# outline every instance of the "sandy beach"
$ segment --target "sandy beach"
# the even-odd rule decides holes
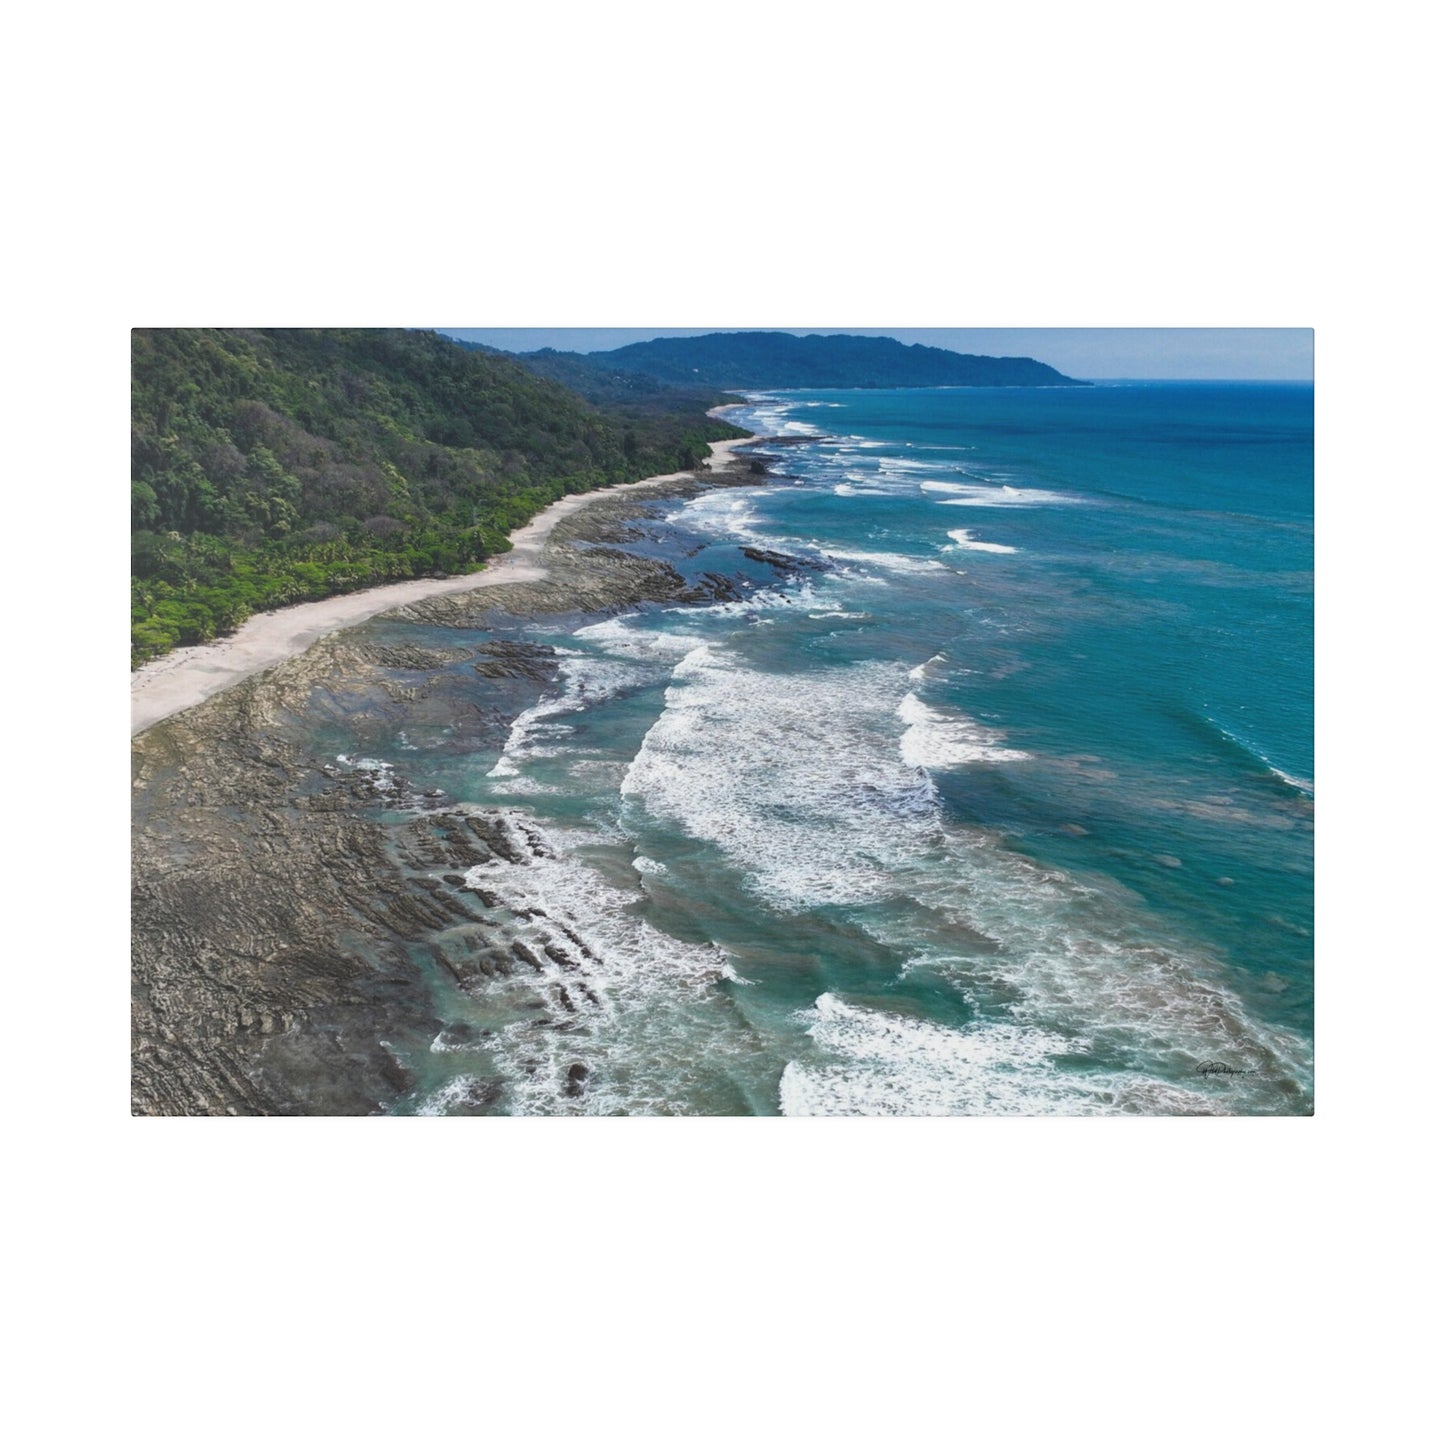
[[[502,584],[539,581],[547,575],[541,560],[545,544],[557,523],[601,496],[650,488],[689,476],[689,472],[677,472],[561,498],[511,534],[512,550],[489,560],[481,571],[444,578],[414,579],[253,615],[235,633],[210,643],[179,648],[131,673],[132,737],[165,718],[201,702],[241,680],[307,650],[315,641],[386,611],[441,594],[466,592]],[[732,461],[735,448],[758,438],[750,437],[710,443],[711,454],[703,466],[718,471]]]

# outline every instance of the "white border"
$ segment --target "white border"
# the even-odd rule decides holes
[[[552,6],[528,18],[421,3],[407,9],[262,4],[212,13],[165,5],[16,21],[14,279],[25,296],[11,343],[23,405],[10,409],[18,564],[14,765],[25,768],[11,825],[28,861],[16,896],[12,1044],[18,1316],[26,1328],[19,1410],[85,1432],[129,1418],[156,1440],[251,1437],[380,1439],[452,1426],[559,1440],[604,1427],[635,1439],[1041,1437],[1097,1422],[1117,1439],[1242,1440],[1334,1427],[1411,1438],[1421,1351],[1402,1314],[1424,1228],[1418,1119],[1436,952],[1411,899],[1435,891],[1426,854],[1405,827],[1434,747],[1410,622],[1438,605],[1397,579],[1430,576],[1436,325],[1427,313],[1432,56],[1403,5],[1376,6],[1369,27],[1294,4],[1028,6],[1003,15],[902,2],[879,14],[744,3],[694,17],[672,5]],[[124,1116],[124,860],[122,558],[127,327],[136,324],[408,324],[422,317],[501,325],[709,324],[1317,326],[1320,471],[1321,1117],[1316,1120],[547,1125],[135,1122]]]

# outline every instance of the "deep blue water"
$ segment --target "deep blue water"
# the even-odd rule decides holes
[[[704,608],[655,608],[572,631],[539,622],[527,634],[568,650],[561,681],[515,727],[504,755],[398,754],[411,774],[472,802],[511,805],[552,839],[557,856],[536,871],[535,889],[595,946],[597,1011],[545,1046],[506,991],[466,1004],[494,1041],[484,1056],[435,1061],[417,1106],[442,1109],[460,1068],[503,1080],[515,1111],[968,1113],[1306,1112],[1312,1107],[1313,727],[1313,391],[1302,385],[1113,384],[1084,389],[798,392],[753,398],[736,419],[760,433],[788,436],[770,484],[668,504],[655,540],[689,572],[750,570],[764,586],[745,600]],[[744,544],[819,563],[787,581],[740,557]],[[592,1081],[584,1101],[567,1097],[559,1079],[574,1059],[586,1059]]]

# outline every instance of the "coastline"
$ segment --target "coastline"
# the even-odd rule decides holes
[[[940,515],[920,486],[909,529],[819,582],[789,564],[800,511],[822,498],[830,524],[804,545],[821,557],[854,559],[876,504],[828,503],[840,468],[894,470],[894,458],[848,460],[820,474],[815,447],[790,457],[787,434],[728,449],[736,464],[576,505],[547,532],[539,580],[440,593],[337,633],[150,730],[132,743],[132,1107],[137,1114],[1018,1112],[1295,1113],[1312,1111],[1307,898],[1294,883],[1262,893],[1282,914],[1268,976],[1250,972],[1251,922],[1220,921],[1202,864],[1279,856],[1307,866],[1311,814],[1226,753],[1214,802],[1188,811],[1201,782],[1192,762],[1173,793],[1099,827],[1096,799],[1121,775],[1082,755],[1068,727],[1042,767],[971,769],[963,803],[932,788],[920,796],[918,770],[1020,760],[962,709],[985,685],[967,667],[950,679],[947,630],[972,599],[945,572],[917,565],[927,547],[941,554]],[[804,916],[821,901],[867,905],[924,851],[884,938]],[[1034,1053],[1056,1028],[1110,1029],[1119,1046],[1077,1079]],[[1030,848],[1004,854],[988,829],[1014,818],[1033,774],[1048,805]],[[1137,890],[1078,906],[1072,867],[1097,855]],[[954,980],[981,979],[998,1034],[958,1008]],[[678,1039],[705,1039],[719,1064],[679,1073],[667,1062],[691,1055]],[[938,960],[937,975],[901,987],[891,977],[914,954]],[[975,571],[977,596],[1016,598],[1018,578]],[[1031,1010],[1022,1036],[1009,1023],[1015,981]],[[1200,1082],[1198,1063],[1260,1078]],[[1047,542],[1048,515],[1011,524]],[[933,577],[879,586],[878,569]],[[784,417],[761,411],[752,426],[786,431]],[[1029,589],[1070,606],[1069,588]]]
[[[490,559],[480,571],[443,578],[413,579],[252,615],[231,635],[207,643],[179,648],[137,669],[131,676],[131,737],[136,737],[155,724],[196,705],[254,675],[302,653],[319,640],[390,610],[441,596],[506,584],[542,582],[549,574],[542,560],[545,545],[558,523],[600,498],[638,491],[694,477],[699,473],[681,471],[562,497],[510,534],[513,549]],[[710,454],[699,469],[718,473],[741,461],[733,455],[737,448],[763,439],[756,435],[710,443]],[[718,416],[732,407],[721,407],[708,414]]]
[[[298,720],[371,718],[387,729],[444,729],[466,717],[466,746],[502,750],[514,721],[555,677],[559,658],[514,637],[518,619],[573,613],[603,617],[641,602],[709,601],[665,561],[619,547],[655,500],[762,481],[735,449],[767,438],[752,436],[714,445],[711,466],[566,498],[513,534],[529,551],[479,588],[476,574],[439,582],[411,604],[386,603],[401,625],[419,624],[431,634],[416,644],[336,627],[309,645],[294,625],[278,635],[291,649],[273,665],[201,678],[212,687],[203,706],[184,707],[132,740],[132,922],[131,1109],[137,1115],[362,1115],[386,1113],[416,1089],[448,1023],[436,992],[467,994],[494,978],[538,978],[537,1034],[565,1038],[570,1012],[561,992],[552,998],[549,969],[579,989],[593,965],[561,915],[529,894],[538,843],[507,807],[481,806],[431,791],[360,753],[348,759],[314,751]],[[499,1085],[472,1079],[449,1112],[494,1113]],[[551,931],[546,955],[528,951],[538,928]],[[465,879],[482,863],[490,869],[479,893]],[[404,822],[382,820],[377,805],[402,809]]]

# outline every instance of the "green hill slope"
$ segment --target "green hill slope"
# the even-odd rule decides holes
[[[399,579],[469,570],[508,546],[505,534],[560,496],[692,466],[706,454],[706,442],[739,433],[703,414],[720,397],[697,394],[686,406],[603,408],[497,354],[468,351],[431,332],[395,330],[192,330],[137,330],[132,333],[132,665],[183,643],[203,641],[232,628],[252,612]]]

